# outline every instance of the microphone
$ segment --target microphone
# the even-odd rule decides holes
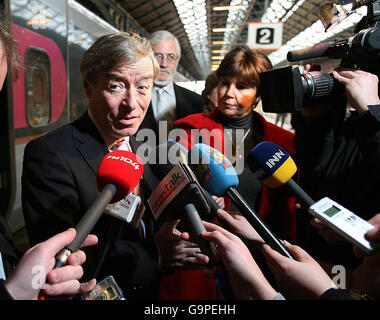
[[[148,204],[156,220],[159,224],[165,221],[180,219],[183,213],[178,208],[184,208],[184,216],[191,233],[203,253],[210,257],[211,264],[220,264],[220,259],[214,245],[208,241],[202,238],[201,233],[206,230],[201,220],[200,216],[206,220],[211,220],[213,217],[209,200],[200,185],[195,176],[187,164],[187,150],[177,143],[169,140],[165,143],[158,146],[153,155],[157,160],[160,156],[160,152],[165,152],[168,157],[167,163],[163,164],[154,164],[150,163],[149,167],[160,182],[154,190],[148,200]],[[171,163],[177,163],[175,166]]]
[[[291,255],[274,234],[269,229],[258,216],[249,206],[243,198],[235,188],[238,185],[239,181],[234,168],[229,160],[219,151],[204,144],[195,144],[189,152],[189,157],[191,160],[192,165],[191,166],[201,185],[212,194],[219,196],[227,195],[239,210],[262,238],[269,245],[275,250],[287,257],[293,259]]]
[[[289,51],[287,55],[287,59],[289,62],[293,62],[303,60],[320,57],[327,56],[329,55],[329,50],[335,42],[324,42],[311,47],[306,48],[297,50]]]
[[[284,185],[293,195],[299,199],[303,206],[308,208],[316,202],[291,178],[296,173],[297,168],[293,160],[285,149],[272,142],[265,141],[258,144],[251,150],[247,157],[247,161],[249,168],[254,175],[266,185],[272,188],[276,188]]]
[[[105,156],[99,165],[96,178],[98,190],[102,190],[94,202],[88,209],[75,228],[77,232],[76,236],[72,243],[60,251],[56,256],[55,269],[66,265],[68,256],[79,249],[83,242],[99,219],[108,204],[118,202],[132,192],[142,177],[143,171],[143,165],[141,160],[135,153],[121,150],[111,152]]]

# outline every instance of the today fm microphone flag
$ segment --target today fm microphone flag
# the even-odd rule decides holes
[[[141,159],[135,154],[128,151],[118,150],[109,153],[105,156],[99,165],[96,178],[98,189],[100,193],[95,201],[88,209],[75,228],[77,232],[76,236],[72,243],[60,251],[56,256],[56,260],[55,269],[66,265],[68,256],[72,253],[78,250],[94,226],[98,221],[108,204],[118,202],[132,192],[142,177],[144,169]]]
[[[247,163],[252,173],[261,181],[266,185],[272,188],[277,188],[283,185],[295,196],[299,199],[303,206],[308,208],[316,202],[291,178],[296,174],[297,168],[292,158],[286,150],[273,142],[266,141],[258,144],[251,150],[247,157]]]
[[[190,165],[198,180],[203,187],[212,194],[219,196],[227,195],[243,215],[265,242],[275,250],[288,258],[293,259],[292,255],[288,251],[281,242],[269,229],[243,198],[236,189],[239,183],[238,177],[232,164],[221,152],[204,144],[195,144],[189,152]]]

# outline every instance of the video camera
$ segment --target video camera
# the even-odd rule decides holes
[[[320,13],[326,10],[332,15],[325,20],[326,15],[319,15],[327,30],[343,20],[347,16],[363,5],[367,5],[367,15],[360,20],[355,27],[353,35],[346,39],[327,42],[303,49],[288,52],[287,60],[291,62],[320,57],[325,57],[337,59],[341,58],[341,67],[358,69],[380,75],[380,0],[339,0],[340,5],[330,2],[320,7]],[[283,113],[299,111],[303,105],[327,98],[336,97],[343,92],[343,88],[330,74],[318,71],[308,72],[301,74],[299,69],[289,66],[265,71],[260,74],[262,103],[264,112]],[[351,12],[345,11],[345,17],[341,16],[337,8],[352,2]]]

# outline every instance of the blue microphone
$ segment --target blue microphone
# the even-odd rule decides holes
[[[204,144],[195,144],[189,152],[190,166],[197,177],[200,184],[209,192],[217,196],[225,196],[229,197],[243,215],[265,242],[275,250],[288,258],[293,259],[292,255],[289,252],[282,244],[280,240],[272,233],[255,212],[251,209],[247,203],[236,189],[239,183],[238,177],[232,164],[221,152]]]
[[[308,208],[316,202],[291,178],[296,174],[297,168],[293,160],[285,149],[272,142],[265,141],[258,144],[251,150],[247,157],[247,163],[252,173],[261,181],[266,185],[272,188],[276,188],[283,185],[295,196],[299,199],[302,204]]]

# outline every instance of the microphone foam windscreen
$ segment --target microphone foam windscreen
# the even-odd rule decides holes
[[[197,177],[201,185],[210,193],[217,196],[223,196],[227,189],[231,187],[236,187],[239,183],[239,181],[235,170],[230,161],[219,151],[205,144],[195,144],[188,153],[188,159],[191,168]]]
[[[274,143],[266,141],[260,143],[253,148],[248,155],[247,162],[250,169],[262,182],[272,188],[276,188],[284,184],[290,180],[297,170],[295,163],[286,150]]]
[[[111,202],[112,203],[119,201],[128,195],[136,186],[140,180],[143,173],[143,164],[140,158],[135,154],[131,152],[122,150],[118,150],[109,153],[104,157],[99,166],[97,173],[97,180],[98,190],[101,192],[105,185],[109,184],[113,184],[118,188],[115,195]]]

